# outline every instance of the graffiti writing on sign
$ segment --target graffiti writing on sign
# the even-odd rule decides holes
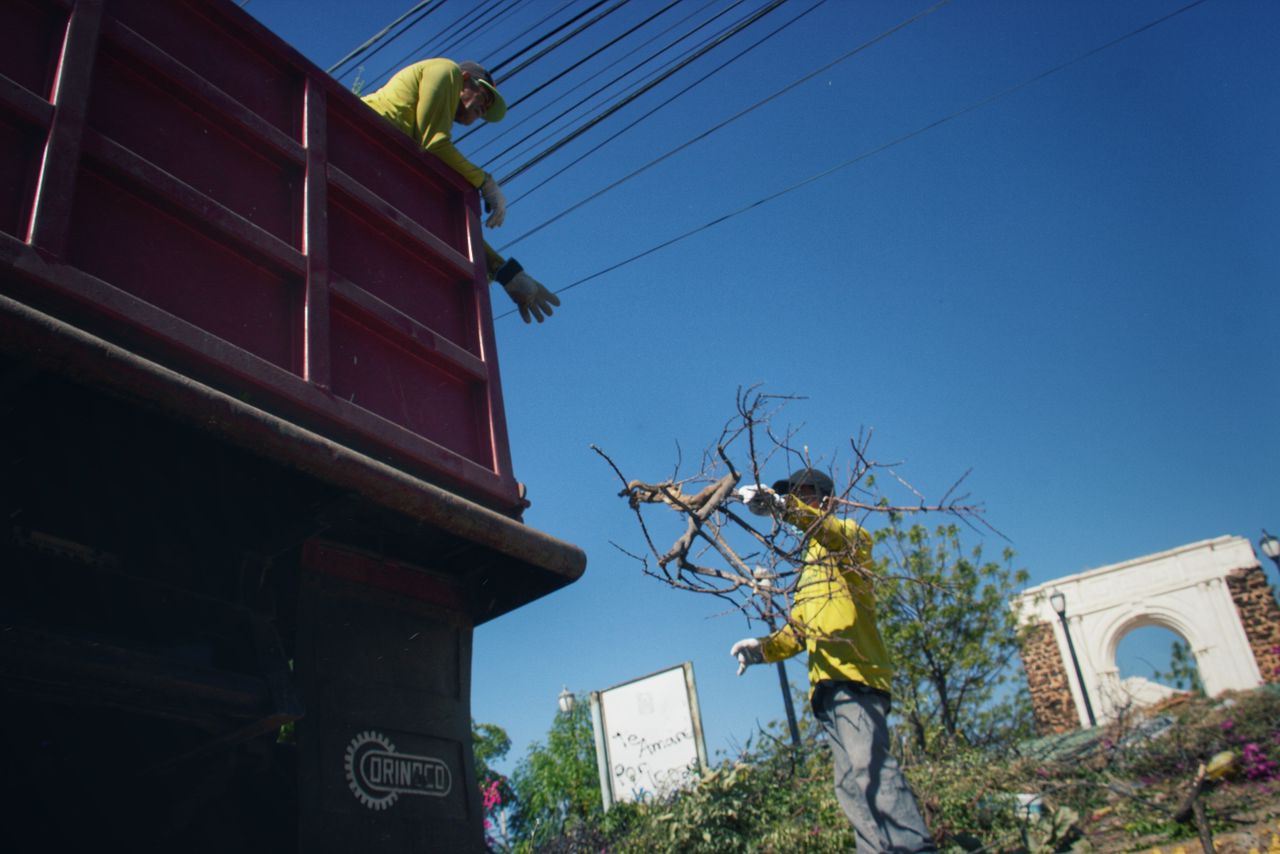
[[[346,749],[344,757],[344,769],[348,785],[354,796],[367,807],[374,810],[383,810],[395,803],[400,795],[447,796],[451,790],[451,773],[447,765],[438,758],[399,753],[389,738],[375,731],[365,731],[354,737]]]

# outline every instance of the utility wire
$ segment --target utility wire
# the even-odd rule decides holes
[[[571,94],[589,83],[594,79],[627,59],[626,54],[611,61],[592,77],[583,80],[563,91],[546,104],[542,109],[545,110],[565,99]],[[503,130],[473,149],[473,153],[483,150],[536,118],[537,113],[531,113],[518,120],[506,124]],[[637,52],[678,27],[716,2],[718,0],[708,0],[703,6],[650,37],[633,49],[632,53]],[[548,123],[544,123],[534,134],[542,130],[579,105],[575,105]],[[642,65],[655,58],[672,46],[670,45],[644,61]],[[606,88],[626,75],[625,73],[602,88]],[[469,131],[458,140],[465,138],[475,131]],[[594,93],[583,100],[591,99]],[[632,70],[641,66],[633,66]]]
[[[735,217],[768,203],[900,144],[937,128],[953,120],[1003,99],[1170,20],[1206,2],[1205,0],[1194,1],[1139,27],[1009,87],[979,100],[796,183],[729,212],[560,288],[554,293],[563,293],[677,243]],[[515,313],[514,309],[497,316],[501,318]]]
[[[503,76],[502,80],[504,81],[519,73],[607,17],[625,5],[630,0],[617,0],[614,4],[534,55]]]
[[[631,99],[642,95],[647,89],[662,82],[664,74],[668,74],[696,58],[697,53],[712,45],[720,38],[727,38],[747,18],[743,18],[729,25],[690,48],[671,61],[626,87],[620,92],[610,96],[578,118],[571,120],[570,124],[575,131],[584,131],[608,117],[607,113]],[[584,97],[583,101],[591,101],[650,62],[742,5],[747,0],[735,0],[731,4],[673,41],[661,50],[632,66]],[[485,165],[486,170],[492,173],[505,168],[527,154],[528,149],[503,159],[508,154],[517,150],[560,120],[573,113],[581,105],[575,103],[487,161]],[[536,144],[540,145],[561,131],[553,131],[542,136]]]
[[[488,69],[497,81],[496,72],[497,70],[514,61],[524,54],[540,45],[544,41],[553,37],[566,28],[575,23],[580,19],[603,5],[608,0],[598,0],[594,4],[519,50],[512,56],[496,64]]]
[[[336,63],[327,69],[327,73],[332,74],[343,65],[361,56],[364,52],[384,38],[391,29],[419,10],[429,5],[432,0],[420,0],[408,10],[358,47],[354,49]],[[423,18],[443,5],[443,0],[435,6],[423,12],[421,16],[385,42],[378,50],[398,37]],[[376,50],[366,58],[372,57]],[[350,69],[342,75],[349,73]]]
[[[509,206],[535,192],[542,187],[599,150],[655,113],[667,106],[668,102],[662,102],[553,173],[511,201]],[[685,94],[776,35],[823,5],[827,0],[819,0],[814,5],[766,35],[707,73],[702,75],[685,89]]]
[[[941,0],[932,6],[897,24],[819,68],[787,84],[773,93],[695,136],[567,208],[500,247],[499,251],[506,250],[646,171],[661,162],[686,149],[818,75],[849,59],[912,24],[932,14],[952,1]],[[531,190],[509,203],[511,205],[534,190]]]
[[[561,5],[534,23],[515,35],[483,57],[481,64],[488,69],[487,63],[496,55],[507,48],[514,42],[522,38],[539,27],[546,22],[557,15],[576,0],[566,0]]]
[[[679,4],[683,0],[672,0],[668,4],[606,43],[602,46],[566,68],[558,72],[556,76],[550,78],[508,104],[508,108],[514,107],[532,97],[557,80],[559,76],[572,72],[601,53],[637,31]]]
[[[426,49],[434,43],[438,44],[441,40],[449,38],[455,31],[465,26],[465,22],[475,15],[480,13],[497,0],[485,0],[480,5],[479,9],[468,9],[428,37],[423,41],[381,71],[374,77],[370,79],[370,85],[389,76],[404,66],[407,61],[417,56],[427,55],[432,56],[437,54]]]
[[[463,29],[450,41],[433,50],[433,56],[448,56],[450,52],[465,40],[477,38],[514,9],[520,0],[505,0],[506,7],[495,7],[488,18],[482,19],[477,16],[475,21],[471,24],[469,29]]]
[[[651,55],[605,83],[528,134],[490,159],[491,163],[517,148],[577,109],[581,104],[594,99],[603,92],[660,56],[734,8],[746,0],[735,0],[731,5]],[[478,147],[476,151],[482,150],[535,118],[535,115],[529,115],[499,133]],[[705,5],[638,46],[637,50],[649,44],[687,21],[717,1],[710,0]],[[547,104],[547,108],[562,100],[571,93],[591,82],[589,78],[575,85]],[[601,70],[606,71],[624,60],[624,55]],[[607,102],[594,110],[598,112],[606,107]],[[460,140],[473,133],[468,131]]]
[[[505,184],[522,174],[618,111],[674,74],[782,5],[787,0],[773,0],[755,12],[724,35],[716,39],[712,43],[697,51],[686,60],[667,71],[633,94],[607,110],[596,118],[562,138],[499,180],[499,184]]]

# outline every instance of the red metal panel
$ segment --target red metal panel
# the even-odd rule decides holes
[[[350,205],[348,200],[331,193],[329,216],[330,240],[330,264],[333,271],[414,319],[426,319],[432,330],[476,353],[475,319],[472,305],[471,281],[446,269],[380,217],[373,216],[370,211]]]
[[[80,174],[68,259],[75,266],[151,304],[289,371],[301,371],[301,282],[255,263],[233,248],[212,238],[208,230],[149,203],[101,174],[86,170]]]
[[[243,133],[219,111],[191,95],[189,89],[109,47],[99,57],[90,112],[90,126],[113,141],[292,246],[300,247],[302,165],[265,155],[271,152]]]
[[[379,117],[371,123],[367,109],[344,98],[331,103],[329,129],[330,163],[441,240],[452,249],[469,257],[467,237],[466,200],[475,193],[458,175],[424,174],[420,153],[404,144],[407,140],[397,129],[388,134],[381,125],[392,126]]]
[[[503,510],[517,514],[522,504],[510,467],[474,189],[226,0],[0,0],[0,23],[23,35],[23,48],[0,57],[0,231],[0,289],[280,415]],[[56,109],[45,100],[56,56],[65,56]],[[35,222],[41,254],[22,246],[27,222]],[[32,204],[43,149],[45,190]]]
[[[300,139],[302,108],[300,58],[253,21],[225,3],[207,2],[176,2],[172,0],[111,0],[108,11],[112,17],[179,60],[203,78],[292,138]]]
[[[456,580],[409,565],[361,553],[343,545],[312,539],[303,546],[302,565],[315,572],[383,589],[448,609],[455,614],[456,619],[464,621],[468,610],[465,594]]]
[[[5,33],[4,47],[0,52],[0,74],[45,99],[52,101],[52,87],[56,63],[68,18],[67,4],[21,0],[9,0],[0,11],[0,31]]]
[[[36,128],[24,123],[12,123],[0,115],[0,151],[5,153],[0,159],[0,231],[15,235],[22,234],[29,219],[32,196],[46,132],[43,128]]]
[[[435,442],[490,470],[494,467],[491,450],[481,430],[487,419],[483,406],[483,385],[439,360],[430,358],[430,352],[416,348],[402,338],[386,336],[381,325],[344,303],[335,301],[332,307],[332,381],[335,394]]]

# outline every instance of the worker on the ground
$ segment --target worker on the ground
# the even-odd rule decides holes
[[[506,114],[506,104],[487,71],[474,62],[457,63],[439,58],[418,62],[399,71],[380,89],[364,97],[364,102],[440,159],[480,191],[489,215],[485,224],[491,228],[499,227],[505,219],[505,198],[499,185],[492,176],[470,162],[454,146],[450,135],[454,123],[469,125],[482,118],[490,122],[500,121]],[[515,259],[503,259],[486,242],[484,246],[489,277],[503,285],[527,324],[533,319],[541,323],[561,301],[527,273]]]
[[[936,848],[905,777],[889,749],[889,714],[892,665],[877,626],[870,534],[853,521],[833,516],[834,483],[829,476],[812,469],[802,469],[772,487],[745,486],[737,494],[756,515],[772,515],[804,533],[804,560],[796,585],[790,618],[783,628],[766,637],[745,639],[733,645],[730,653],[739,661],[739,675],[751,664],[781,661],[807,649],[811,706],[831,742],[837,800],[853,826],[858,852],[933,852]]]

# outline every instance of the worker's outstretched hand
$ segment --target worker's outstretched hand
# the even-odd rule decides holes
[[[508,294],[517,306],[524,323],[529,323],[535,318],[541,324],[545,318],[553,314],[552,306],[560,306],[559,298],[539,282],[521,270],[513,276],[504,286]]]
[[[491,174],[486,173],[483,183],[480,188],[486,211],[491,214],[486,221],[486,225],[491,228],[496,228],[502,225],[505,220],[506,202],[501,188]]]
[[[737,675],[741,676],[747,667],[754,664],[764,663],[763,653],[760,640],[756,638],[749,638],[736,642],[731,649],[731,655],[737,659],[739,665]]]
[[[758,485],[747,485],[739,488],[736,492],[737,496],[754,515],[765,516],[781,511],[784,505],[782,499],[772,490],[766,487]]]

